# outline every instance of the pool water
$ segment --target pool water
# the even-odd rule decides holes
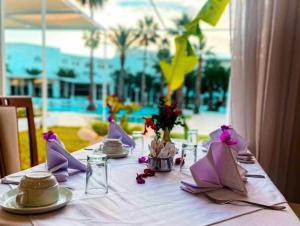
[[[85,108],[88,106],[88,99],[81,97],[77,97],[69,99],[64,99],[48,98],[48,111],[65,112],[74,112],[88,114],[99,115],[99,117],[102,117],[102,109],[103,109],[101,100],[96,100],[95,103],[97,110],[95,111],[89,111]],[[142,107],[138,110],[135,111],[130,115],[128,117],[129,122],[142,123],[144,122],[144,118],[158,113],[157,105],[153,105],[155,106]],[[42,98],[33,98],[33,103],[36,108],[42,108]],[[200,112],[207,112],[207,105],[201,105]],[[122,111],[117,114],[117,118],[120,119],[124,115],[126,111]],[[184,113],[187,117],[192,114],[192,110],[185,110]],[[226,108],[221,107],[219,110],[219,113],[226,113]],[[107,106],[106,108],[106,115],[109,115]]]
[[[103,108],[102,105],[102,101],[100,100],[95,101],[95,103],[97,110],[95,111],[89,111],[85,108],[88,106],[88,100],[84,98],[62,99],[48,98],[48,111],[74,112],[88,114],[99,115],[99,117],[102,116],[102,112]],[[130,115],[128,116],[129,122],[143,123],[144,121],[144,117],[150,116],[153,114],[157,114],[158,112],[157,108],[155,107],[141,107],[140,109],[135,111]],[[40,98],[33,98],[33,103],[36,108],[41,108],[42,106],[42,99]],[[126,112],[127,111],[121,111],[117,114],[117,118],[121,118]],[[106,108],[106,115],[108,115],[108,108]]]

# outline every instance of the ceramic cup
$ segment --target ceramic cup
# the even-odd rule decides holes
[[[51,173],[47,172],[33,172],[25,175],[21,180],[19,186],[19,191],[16,197],[16,202],[20,205],[26,207],[36,207],[49,205],[54,203],[58,201],[59,195],[58,187],[58,183],[55,177]]]
[[[99,150],[106,154],[119,154],[123,152],[123,145],[120,139],[114,139],[108,138],[103,142],[104,143],[100,145]]]

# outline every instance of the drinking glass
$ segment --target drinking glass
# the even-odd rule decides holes
[[[101,152],[97,153],[95,151],[95,153],[87,155],[87,163],[86,180],[85,193],[88,194],[101,194],[108,193],[108,182],[107,161],[107,155]]]
[[[140,150],[143,154],[144,150],[144,136],[142,131],[133,131],[132,136],[132,137],[135,142],[136,146],[135,145],[135,150]]]
[[[180,170],[181,172],[183,168],[189,168],[189,166],[197,161],[197,146],[196,144],[192,144],[188,142],[184,142],[183,144],[182,142],[181,155]]]
[[[198,130],[196,129],[192,129],[188,130],[188,136],[187,138],[188,142],[194,145],[197,145],[198,143]]]

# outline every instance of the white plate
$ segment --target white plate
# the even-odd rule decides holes
[[[21,214],[33,214],[49,212],[63,207],[71,200],[72,196],[72,192],[68,189],[64,187],[60,186],[59,187],[59,199],[57,202],[50,205],[39,207],[23,207],[17,204],[16,201],[16,196],[18,192],[18,188],[14,189],[11,190],[3,194],[0,199],[0,205],[4,210],[12,213]]]
[[[127,157],[127,156],[129,152],[127,149],[123,148],[123,151],[120,153],[106,153],[107,157],[110,158],[122,158]]]

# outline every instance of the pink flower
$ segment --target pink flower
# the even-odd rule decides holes
[[[111,114],[108,118],[108,121],[111,122],[114,120],[113,116]]]
[[[50,131],[43,133],[43,135],[42,135],[44,140],[49,141],[47,140],[54,139],[52,140],[57,140],[57,136],[53,133],[54,132],[50,130]]]
[[[136,178],[136,182],[139,184],[145,184],[145,180],[143,178],[143,174],[137,174]]]
[[[155,176],[155,171],[151,169],[147,168],[145,169],[144,170],[144,174],[146,177],[149,176]]]
[[[181,159],[180,157],[179,157],[175,159],[175,165],[180,165],[182,160]],[[183,159],[182,165],[184,165],[185,161]]]
[[[222,142],[227,144],[228,145],[233,145],[237,144],[237,140],[231,138],[231,134],[230,130],[223,130],[220,135],[220,139]]]
[[[142,164],[143,163],[148,163],[148,158],[146,156],[142,156],[138,158],[138,163]]]
[[[222,131],[231,129],[232,128],[228,125],[222,125],[221,128]]]

